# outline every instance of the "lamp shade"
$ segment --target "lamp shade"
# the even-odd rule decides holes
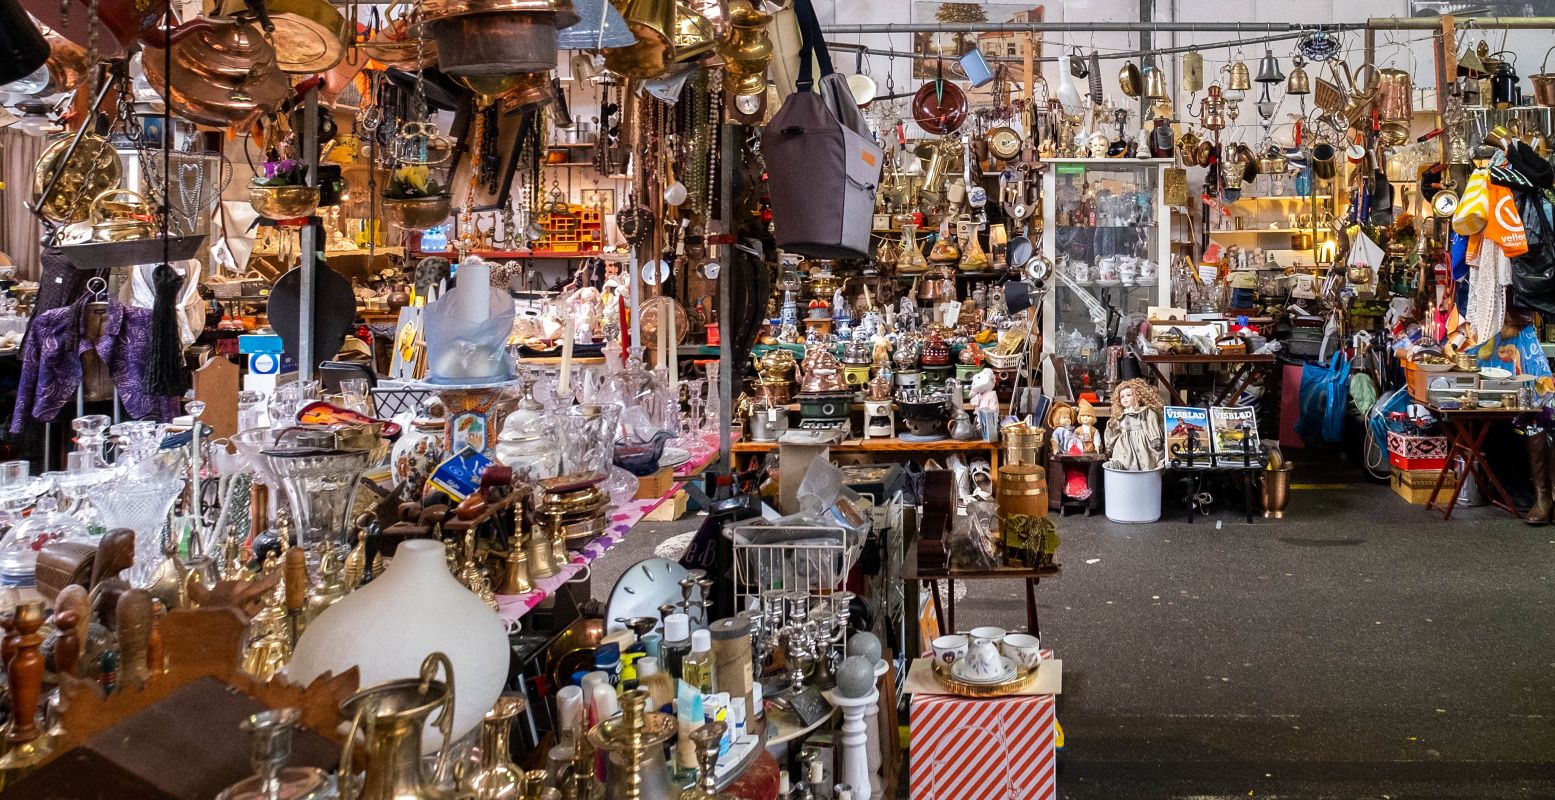
[[[401,543],[385,573],[328,608],[307,626],[285,671],[292,681],[305,685],[324,672],[339,674],[353,667],[360,669],[360,686],[369,687],[392,680],[417,677],[422,661],[432,652],[446,653],[452,664],[456,695],[452,735],[456,740],[475,728],[497,699],[507,679],[510,656],[506,625],[484,602],[449,573],[442,543],[434,540],[412,540]],[[423,752],[432,752],[442,745],[441,737],[430,731],[423,741]]]
[[[5,84],[28,76],[44,65],[50,54],[50,47],[42,33],[17,0],[0,0],[0,84]]]

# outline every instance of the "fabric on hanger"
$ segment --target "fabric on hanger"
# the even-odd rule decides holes
[[[147,367],[148,390],[155,394],[170,397],[182,397],[191,387],[191,379],[183,358],[183,345],[179,333],[178,297],[184,279],[168,264],[157,265],[153,273],[155,300],[151,315],[149,363]]]
[[[154,417],[163,421],[171,419],[177,412],[177,398],[153,396],[147,389],[145,374],[150,348],[151,311],[128,307],[110,297],[95,339],[84,336],[85,315],[92,296],[83,294],[73,303],[36,314],[30,324],[22,348],[22,368],[9,431],[19,433],[28,422],[52,422],[73,396],[83,377],[82,354],[89,348],[107,365],[127,414],[133,418]]]

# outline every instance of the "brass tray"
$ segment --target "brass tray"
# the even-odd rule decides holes
[[[68,136],[58,139],[47,148],[39,160],[34,174],[33,193],[33,207],[48,221],[61,224],[87,219],[92,200],[102,192],[119,186],[122,175],[122,163],[112,145],[104,138],[89,133],[82,136],[68,161],[63,160],[74,138]],[[42,196],[56,170],[62,173],[47,197]]]
[[[1017,666],[1015,677],[1003,682],[986,684],[965,682],[952,676],[948,667],[935,658],[932,662],[932,674],[941,687],[953,694],[966,697],[983,698],[1006,696],[1018,693],[1028,688],[1037,676],[1038,669]]]

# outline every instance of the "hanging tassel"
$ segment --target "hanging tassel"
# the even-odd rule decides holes
[[[153,274],[154,301],[150,337],[150,358],[148,366],[148,390],[152,395],[180,398],[191,388],[190,377],[184,366],[182,345],[177,318],[177,299],[184,280],[172,267],[165,263],[157,266]]]

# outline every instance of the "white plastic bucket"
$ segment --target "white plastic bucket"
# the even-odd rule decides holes
[[[1104,493],[1105,515],[1110,521],[1122,523],[1149,523],[1158,521],[1161,515],[1161,503],[1163,471],[1159,469],[1146,471],[1127,471],[1104,465]]]

